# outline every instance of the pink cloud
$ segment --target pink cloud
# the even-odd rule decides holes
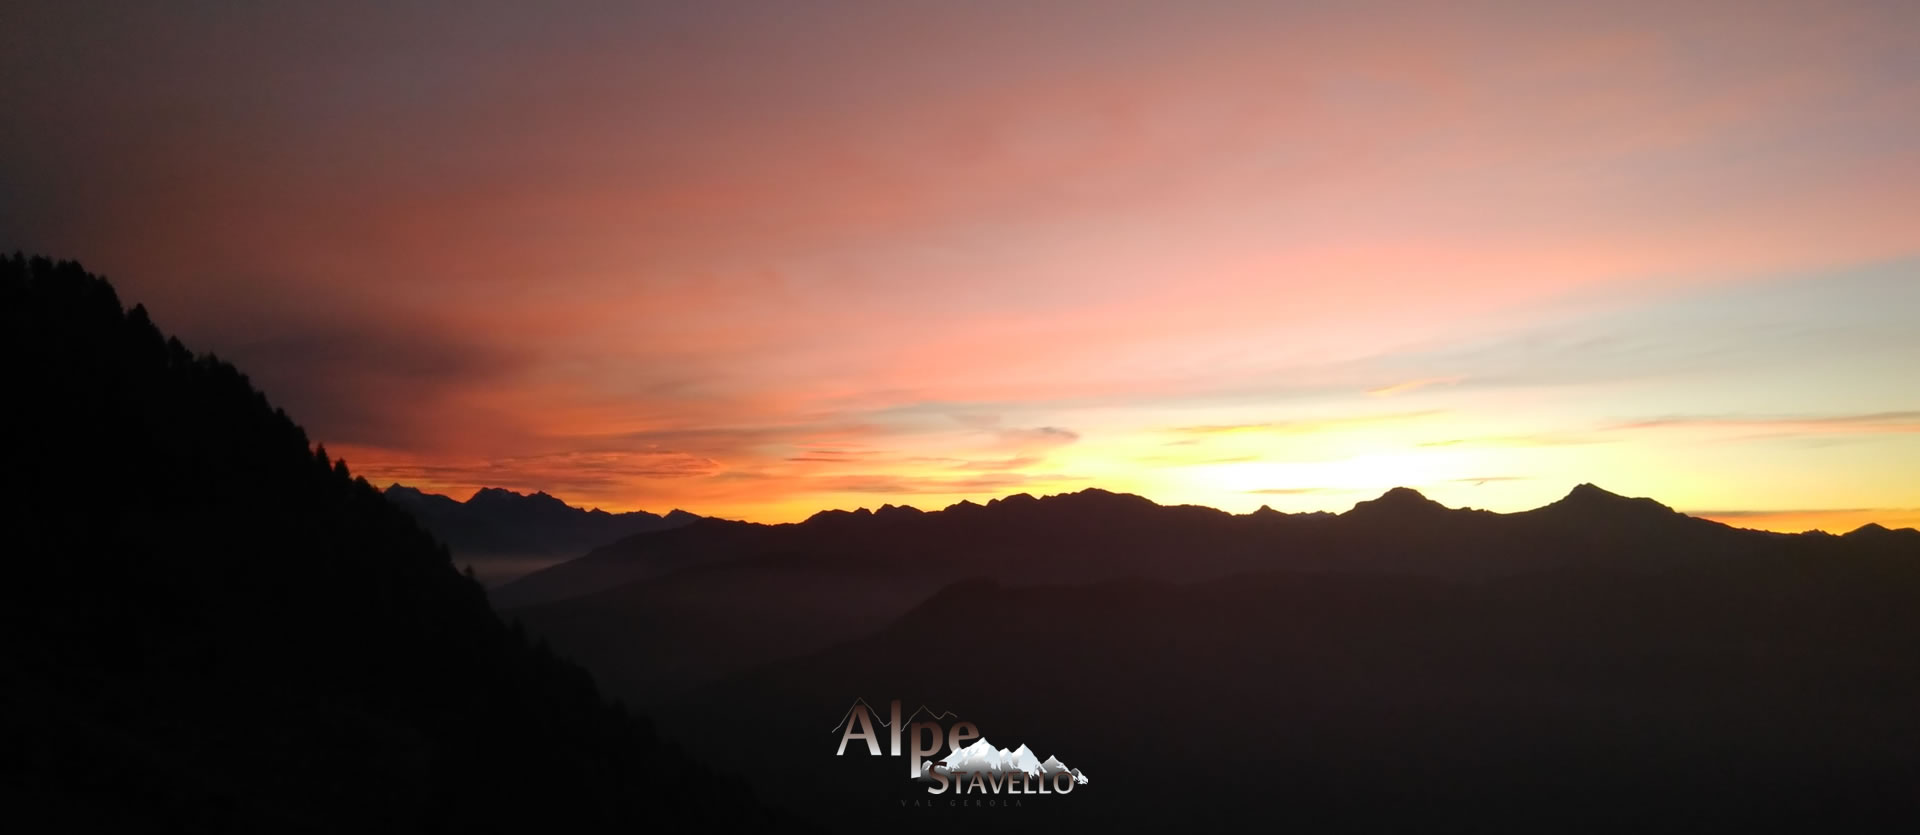
[[[990,15],[945,5],[908,15],[885,3],[862,14],[770,27],[697,15],[554,23],[551,38],[503,20],[458,21],[442,39],[408,21],[338,32],[339,21],[301,15],[201,33],[215,49],[179,51],[145,37],[153,12],[138,12],[69,54],[11,53],[0,70],[67,67],[58,96],[25,84],[8,112],[41,129],[1,139],[2,218],[19,218],[23,239],[101,267],[196,345],[233,356],[364,473],[444,484],[568,489],[606,503],[722,501],[742,509],[800,494],[1011,488],[1090,446],[1091,431],[1047,413],[965,433],[913,411],[942,403],[1009,415],[1095,402],[1161,427],[1165,404],[1286,391],[1455,396],[1466,373],[1387,378],[1360,362],[1405,346],[1456,342],[1574,297],[1647,301],[1686,287],[1920,255],[1920,157],[1904,8],[1722,2],[1693,7],[1470,9],[1380,3],[1282,16],[1275,8],[1112,9],[1041,3]],[[1753,425],[1717,420],[1714,430],[1861,431],[1864,424],[1817,420]],[[1461,448],[1534,443],[1501,429]],[[1238,415],[1189,415],[1192,427],[1240,425]],[[338,38],[288,38],[305,26]]]

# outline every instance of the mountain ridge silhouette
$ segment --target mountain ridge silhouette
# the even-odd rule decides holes
[[[1362,500],[1343,513],[1320,511],[1285,513],[1265,505],[1248,513],[1236,514],[1203,505],[1162,505],[1142,496],[1092,488],[1037,497],[1024,492],[989,500],[984,504],[965,499],[931,511],[886,504],[877,509],[822,509],[800,522],[770,523],[718,520],[721,524],[774,538],[787,529],[852,533],[917,525],[936,527],[952,521],[1017,520],[1099,522],[1100,514],[1171,513],[1275,523],[1330,523],[1334,520],[1398,523],[1477,517],[1484,521],[1537,519],[1546,524],[1610,526],[1629,524],[1710,526],[1771,536],[1800,536],[1824,532],[1789,534],[1743,528],[1681,513],[1653,499],[1620,495],[1590,483],[1579,483],[1560,499],[1535,508],[1504,513],[1471,508],[1449,508],[1408,486],[1392,487],[1375,499]],[[608,582],[572,581],[566,577],[592,565],[604,576],[631,582],[651,575],[647,572],[619,573],[606,567],[628,559],[654,542],[643,533],[596,548],[591,560],[564,562],[508,583],[495,592],[502,606],[515,607],[551,602],[610,588]],[[1873,522],[1850,533],[1886,531],[1896,536],[1920,536],[1914,528],[1887,529]],[[1132,517],[1110,516],[1119,522]]]
[[[1193,582],[1265,572],[1425,577],[1475,583],[1564,571],[1646,576],[1816,552],[1835,541],[1854,550],[1920,551],[1920,531],[1838,537],[1754,531],[1677,513],[1650,499],[1627,498],[1584,483],[1546,506],[1510,513],[1443,507],[1409,488],[1395,488],[1342,514],[1257,512],[1236,515],[1208,507],[1156,504],[1142,497],[1096,489],[1038,497],[1019,495],[984,503],[964,501],[921,513],[824,510],[801,522],[770,525],[712,519],[667,532],[640,534],[495,590],[495,602],[596,670],[612,690],[637,703],[652,704],[721,677],[871,633],[966,580],[1011,585],[1139,580]]]
[[[594,549],[635,534],[674,528],[702,518],[677,508],[663,515],[640,510],[616,513],[575,507],[542,490],[528,494],[497,487],[480,487],[464,501],[393,482],[382,491],[387,498],[411,512],[431,532],[449,545],[457,562],[474,566],[478,578],[490,587],[588,553]]]

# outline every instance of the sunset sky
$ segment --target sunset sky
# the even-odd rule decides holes
[[[788,522],[828,507],[921,506],[1096,487],[1227,509],[1339,510],[1401,484],[1450,505],[1519,511],[1589,482],[1744,526],[1792,530],[1920,521],[1920,3],[728,2],[663,3],[7,3],[0,24],[0,247],[80,260],[193,346],[232,360],[359,474],[462,496],[483,485],[550,492],[574,504]]]

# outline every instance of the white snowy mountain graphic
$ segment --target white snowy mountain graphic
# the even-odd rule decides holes
[[[1000,776],[1022,772],[1031,777],[1050,777],[1060,773],[1071,773],[1077,784],[1086,784],[1089,780],[1077,769],[1070,769],[1052,755],[1043,762],[1024,744],[1013,750],[1001,748],[997,749],[984,737],[972,744],[951,753],[939,760],[923,764],[921,779],[930,781],[935,773],[950,777],[957,771],[984,773]]]

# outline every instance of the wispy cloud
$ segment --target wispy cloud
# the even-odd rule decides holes
[[[1026,449],[1031,448],[1049,448],[1073,443],[1079,439],[1079,435],[1071,430],[1050,426],[1042,426],[1033,428],[1005,429],[996,431],[1001,443],[1011,447]]]
[[[1743,510],[1687,510],[1687,514],[1706,518],[1729,519],[1760,519],[1784,516],[1807,516],[1825,514],[1900,513],[1920,512],[1920,509],[1854,508],[1819,508],[1813,509]]]
[[[1460,484],[1465,484],[1477,487],[1490,483],[1531,481],[1534,477],[1526,476],[1483,476],[1481,477],[1470,477],[1451,479],[1447,483]]]
[[[1899,434],[1920,433],[1920,411],[1886,411],[1869,413],[1803,416],[1722,414],[1718,415],[1670,415],[1618,423],[1608,428],[1614,430],[1706,429],[1711,430],[1756,430],[1773,435],[1867,434]]]
[[[1261,456],[1244,454],[1230,454],[1211,456],[1144,455],[1131,457],[1133,463],[1155,466],[1169,466],[1182,467],[1242,463],[1261,460]]]
[[[1895,508],[1829,508],[1765,510],[1733,509],[1683,510],[1689,515],[1718,521],[1735,526],[1785,532],[1820,530],[1835,533],[1850,531],[1871,523],[1891,528],[1920,527],[1920,507]]]
[[[1443,410],[1424,410],[1408,412],[1275,421],[1254,423],[1179,426],[1163,430],[1169,433],[1205,436],[1255,434],[1295,435],[1349,428],[1415,420],[1440,414]]]
[[[1252,495],[1305,495],[1328,494],[1362,492],[1352,488],[1320,487],[1282,487],[1278,488],[1265,488],[1248,490],[1243,492]]]
[[[910,495],[923,494],[944,495],[1016,490],[1038,484],[1049,484],[1063,476],[983,475],[960,478],[930,477],[890,474],[854,474],[810,479],[801,484],[803,491],[813,493],[861,493]]]
[[[588,503],[600,503],[601,498],[631,490],[636,483],[657,483],[663,480],[699,479],[720,474],[723,465],[713,459],[676,451],[607,451],[569,451],[543,455],[510,457],[472,462],[426,463],[380,459],[376,453],[368,457],[349,450],[348,457],[368,462],[355,468],[376,474],[379,481],[422,485],[497,486],[526,491],[541,490],[566,498],[573,497]]]
[[[1366,394],[1377,397],[1386,397],[1405,393],[1431,386],[1456,384],[1467,378],[1456,375],[1457,376],[1433,377],[1410,380],[1367,390]]]
[[[1456,438],[1419,442],[1416,446],[1429,448],[1446,447],[1489,447],[1493,448],[1571,446],[1614,442],[1613,439],[1567,434],[1531,434],[1527,435],[1509,435]]]
[[[967,471],[1004,471],[1019,470],[1035,466],[1044,460],[1043,456],[1029,455],[999,459],[962,461],[952,465],[952,469]]]

